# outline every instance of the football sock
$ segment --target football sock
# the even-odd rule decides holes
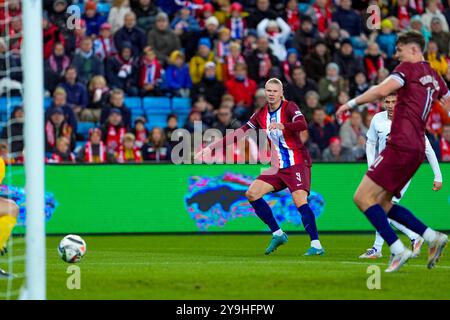
[[[398,254],[402,253],[405,249],[405,248],[403,244],[400,239],[397,239],[391,246],[390,244],[390,249],[392,254]]]
[[[0,217],[0,249],[4,248],[10,236],[13,229],[16,224],[17,220],[15,217],[9,215],[5,215],[5,216]]]
[[[375,241],[373,245],[373,248],[377,250],[377,252],[381,252],[382,251],[383,243],[384,245],[384,240],[381,235],[377,232],[376,231],[376,236]]]
[[[366,210],[364,213],[376,230],[388,244],[390,246],[399,239],[396,234],[389,224],[387,217],[383,209],[379,204],[375,204]]]
[[[397,204],[395,204],[388,213],[388,217],[393,220],[401,224],[411,230],[420,235],[424,234],[424,233],[428,226],[425,225],[419,220],[407,209]]]
[[[268,225],[271,231],[271,232],[275,232],[279,230],[280,228],[274,217],[271,209],[267,203],[263,198],[260,198],[260,199],[253,201],[250,202],[251,206],[253,207],[256,214],[264,223]]]
[[[300,211],[301,218],[305,231],[309,234],[311,241],[319,239],[318,234],[315,218],[314,214],[309,206],[310,205],[306,203],[298,208],[299,213]]]
[[[418,234],[407,228],[403,225],[393,220],[389,219],[390,224],[403,233],[412,241],[416,240],[419,236]]]
[[[282,236],[284,232],[280,229],[279,229],[274,232],[272,232],[272,234],[278,236]]]
[[[319,240],[312,240],[311,243],[311,247],[318,249],[322,249],[322,248],[321,244]]]
[[[437,235],[436,231],[432,230],[434,229],[427,228],[423,234],[422,236],[426,242],[427,241],[429,243],[435,240],[435,239]]]

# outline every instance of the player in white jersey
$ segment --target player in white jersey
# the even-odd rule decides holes
[[[383,106],[386,111],[380,112],[375,115],[372,120],[367,135],[366,151],[368,166],[370,167],[381,152],[385,149],[387,140],[390,134],[393,114],[396,101],[396,95],[388,95],[383,102]],[[433,190],[436,191],[440,190],[442,186],[442,176],[437,158],[427,137],[425,135],[426,148],[425,152],[434,174],[434,181]],[[411,241],[413,257],[417,257],[424,242],[424,240],[421,236],[395,221],[388,219],[391,224],[406,235]],[[374,259],[382,257],[382,248],[384,241],[380,234],[376,231],[376,237],[373,247],[367,250],[360,258],[367,258]],[[403,196],[409,186],[410,180],[401,191],[401,196]],[[400,199],[395,197],[391,200],[395,203],[399,203]]]

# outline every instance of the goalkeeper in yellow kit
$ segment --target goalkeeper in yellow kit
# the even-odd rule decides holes
[[[19,208],[17,204],[12,200],[0,197],[0,254],[3,255],[7,253],[7,249],[6,245],[9,238],[16,223],[19,212]],[[0,185],[5,177],[5,163],[2,157],[0,157]],[[0,269],[0,277],[7,277],[12,276],[4,271],[5,270]]]

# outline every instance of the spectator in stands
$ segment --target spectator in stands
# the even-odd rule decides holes
[[[66,137],[62,136],[56,139],[56,145],[55,149],[47,161],[49,163],[75,163],[76,161],[75,155],[71,150],[69,141]]]
[[[245,63],[245,59],[243,55],[241,53],[241,45],[237,42],[232,42],[230,45],[230,51],[229,55],[225,57],[224,61],[223,72],[223,77],[225,81],[232,78],[235,74],[234,72],[234,68],[237,63]]]
[[[151,47],[148,46],[143,49],[143,55],[140,62],[139,73],[139,78],[138,83],[140,90],[140,95],[143,96],[151,95],[152,96],[160,96],[162,93],[161,89],[162,77],[162,68],[157,58],[155,53]]]
[[[326,74],[326,67],[331,60],[327,46],[323,40],[317,40],[314,46],[314,50],[309,54],[305,57],[303,63],[307,77],[317,82],[319,82]]]
[[[335,22],[331,22],[330,26],[325,35],[324,41],[330,53],[330,56],[335,57],[336,55],[339,51],[341,46],[341,42],[343,37],[341,35],[341,31],[339,25]]]
[[[141,29],[145,31],[149,30],[154,27],[155,22],[155,18],[159,12],[159,10],[153,0],[138,0],[134,6],[132,2],[132,9],[136,16],[137,22],[137,26]]]
[[[320,100],[323,105],[336,105],[338,95],[342,91],[347,91],[348,87],[344,79],[339,75],[340,71],[339,67],[336,63],[332,62],[327,65],[326,70],[326,77],[322,78],[319,82],[319,90]],[[330,106],[326,107],[330,109]]]
[[[412,17],[410,23],[410,30],[412,30],[416,31],[420,33],[424,36],[426,44],[431,36],[431,31],[426,28],[425,25],[424,25],[420,15],[416,15]]]
[[[283,16],[284,22],[285,20],[295,34],[298,29],[299,31],[301,23],[300,16],[300,15],[298,7],[298,1],[296,0],[288,0],[286,4],[285,10]]]
[[[320,102],[320,98],[318,92],[314,90],[311,90],[306,92],[305,97],[305,106],[301,105],[299,106],[306,119],[306,120],[309,124],[311,122],[313,117],[313,113],[316,108],[321,108]]]
[[[331,138],[337,134],[337,130],[335,125],[330,121],[326,121],[326,114],[325,109],[321,108],[322,107],[318,107],[313,109],[312,120],[308,127],[309,134],[311,142],[316,144],[319,148],[321,152],[328,147]]]
[[[94,51],[96,55],[101,59],[99,60],[105,61],[109,57],[117,54],[117,50],[116,50],[113,37],[111,32],[112,26],[108,23],[103,23],[100,27],[100,34],[98,38],[94,42]]]
[[[47,12],[45,10],[43,13],[43,35],[44,45],[43,43],[44,49],[44,59],[48,59],[52,53],[54,49],[55,44],[59,42],[60,43],[64,44],[65,40],[60,29],[49,21]]]
[[[350,95],[351,97],[355,97],[360,95],[366,91],[368,90],[369,86],[365,73],[362,71],[360,71],[356,73],[356,74],[350,90]],[[345,100],[344,103],[346,102]]]
[[[254,97],[253,112],[255,113],[265,106],[267,103],[267,101],[264,88],[259,88],[256,92]],[[287,99],[290,100],[292,99]]]
[[[23,128],[24,120],[24,114],[22,106],[16,106],[11,113],[10,118],[6,125],[2,130],[1,139],[4,140],[10,141],[10,152],[12,153],[12,157],[15,158],[20,157],[24,149],[24,132]]]
[[[229,94],[233,96],[238,108],[244,108],[244,110],[248,110],[253,104],[253,98],[255,93],[257,89],[257,85],[255,81],[249,78],[247,72],[247,66],[244,64],[235,64],[235,76],[231,79],[227,81],[225,85]]]
[[[205,22],[209,17],[214,16],[215,10],[214,6],[210,3],[204,3],[202,8],[196,11],[198,12],[197,16],[197,19],[199,22],[200,27],[203,29],[205,26]]]
[[[49,5],[46,6],[46,10],[49,14],[49,20],[65,33],[69,31],[69,29],[67,25],[67,22],[69,17],[69,13],[67,12],[67,8],[69,4],[67,0],[59,0],[51,1],[49,0]]]
[[[89,37],[85,37],[81,42],[80,46],[80,50],[78,50],[73,59],[72,64],[76,68],[78,76],[78,80],[82,83],[86,85],[93,76],[98,75],[104,75],[104,69],[102,61],[94,54],[93,47],[92,39]]]
[[[87,32],[85,33],[89,36],[98,36],[98,35],[100,31],[100,27],[106,20],[104,16],[97,12],[97,3],[94,1],[90,0],[85,3],[84,10],[85,12],[82,17],[86,22]]]
[[[383,19],[381,23],[381,32],[377,35],[376,39],[376,43],[378,44],[381,51],[385,53],[388,60],[392,59],[394,55],[396,50],[396,46],[397,36],[394,30],[394,26],[391,20],[387,19]],[[405,0],[400,0],[403,1]]]
[[[122,114],[120,109],[116,108],[112,108],[106,121],[102,128],[101,127],[103,140],[107,149],[107,152],[113,154],[116,152],[123,141],[123,138],[127,130],[122,121]]]
[[[220,57],[215,54],[219,52],[222,56],[224,51],[226,52],[229,46],[230,36],[229,29],[224,27],[221,29],[222,35],[222,41],[223,43],[219,45],[219,23],[218,19],[214,15],[205,21],[205,28],[200,31],[186,35],[183,47],[185,48],[187,56],[191,56],[195,54],[199,40],[203,38],[209,39],[211,46],[211,50],[214,52],[218,62],[220,62]],[[228,45],[223,46],[223,44],[228,42]],[[220,48],[217,47],[220,46]]]
[[[188,118],[183,128],[189,131],[190,134],[194,133],[194,126],[195,122],[200,122],[202,121],[201,112],[193,108],[189,114]],[[202,124],[202,132],[209,128],[208,127],[203,121]]]
[[[231,30],[231,38],[234,40],[242,40],[246,34],[247,28],[247,19],[243,17],[243,6],[238,2],[233,2],[230,7],[230,16],[226,23],[227,28]]]
[[[443,131],[442,136],[440,140],[440,146],[441,160],[443,161],[450,162],[450,124],[446,124],[443,128]]]
[[[148,138],[148,130],[145,125],[147,121],[144,117],[137,117],[134,123],[134,128],[132,129],[132,133],[133,133],[136,139],[136,140],[135,144],[140,148],[144,145]]]
[[[182,6],[177,13],[176,17],[172,20],[171,24],[171,28],[173,29],[175,33],[178,37],[182,37],[186,33],[193,33],[201,31],[200,26],[198,22],[191,13],[191,8],[188,6]]]
[[[334,55],[333,61],[338,65],[340,69],[340,73],[345,80],[353,81],[353,79],[358,72],[364,71],[364,65],[361,57],[355,56],[353,51],[353,47],[350,39],[346,38],[341,41],[340,50]]]
[[[142,148],[142,153],[144,161],[160,162],[163,161],[170,161],[171,152],[170,145],[166,142],[166,138],[162,129],[158,127],[154,127],[151,132],[148,143],[145,144]]]
[[[163,130],[168,142],[171,146],[172,148],[176,143],[177,145],[178,141],[171,141],[172,133],[173,135],[174,131],[178,129],[178,117],[174,114],[169,114],[167,117],[167,121],[166,126]]]
[[[364,58],[364,62],[366,70],[366,73],[369,81],[373,81],[376,79],[377,75],[377,71],[385,67],[385,62],[381,52],[380,51],[377,43],[375,42],[370,42],[367,47],[366,54]]]
[[[287,84],[285,92],[287,100],[293,101],[301,108],[305,106],[305,97],[307,92],[312,91],[317,91],[318,89],[317,85],[314,81],[307,78],[303,66],[297,66],[292,69],[292,78],[293,82]]]
[[[295,48],[291,48],[287,50],[287,57],[285,61],[283,61],[281,67],[283,71],[283,75],[284,79],[287,83],[292,84],[293,82],[291,75],[294,68],[297,67],[301,66],[300,57],[298,52]]]
[[[310,140],[308,130],[305,130],[300,132],[300,137],[302,142],[307,149],[313,161],[320,161],[321,159],[321,152],[318,146]]]
[[[79,25],[73,31],[69,31],[65,36],[65,50],[68,55],[72,58],[73,58],[73,54],[81,47],[82,40],[88,36],[86,34],[87,30],[85,20],[81,19],[79,21]]]
[[[75,132],[73,127],[67,122],[65,118],[64,112],[61,108],[57,107],[53,108],[49,111],[48,118],[45,124],[45,143],[46,147],[45,149],[47,153],[53,152],[56,145],[56,140],[60,137],[65,137],[69,142],[71,151],[75,146]]]
[[[211,127],[213,123],[215,120],[215,115],[213,112],[214,108],[213,107],[203,96],[199,96],[197,100],[193,102],[193,104],[192,109],[193,109],[201,113],[201,117],[203,124],[207,127]],[[231,109],[233,109],[235,103],[231,103],[233,104],[227,106]],[[221,106],[224,103],[222,102]]]
[[[70,65],[70,58],[65,54],[64,47],[65,46],[61,43],[58,42],[54,44],[53,52],[45,62],[44,67],[44,76],[45,88],[51,93],[53,92],[57,85],[63,77],[67,69]]]
[[[234,118],[233,119],[233,115],[232,110],[225,106],[221,106],[218,110],[216,120],[213,124],[212,126],[214,129],[218,129],[222,134],[224,137],[226,134],[226,130],[229,129],[237,129],[241,127],[241,122]]]
[[[362,20],[360,16],[356,11],[352,9],[352,0],[342,0],[339,4],[332,16],[332,20],[337,22],[341,28],[348,32],[351,37],[360,37],[363,33]]]
[[[319,34],[323,37],[328,28],[332,22],[332,14],[330,6],[330,2],[327,0],[317,0],[308,9],[305,14],[306,15],[312,18],[313,22],[317,27]]]
[[[169,19],[166,13],[162,12],[157,14],[156,19],[155,28],[151,29],[148,33],[147,40],[147,44],[151,46],[155,51],[158,58],[161,64],[165,65],[169,56],[173,51],[181,49],[181,44],[179,38],[169,26]]]
[[[428,118],[426,125],[426,129],[429,135],[433,135],[435,141],[442,134],[443,128],[445,124],[450,124],[450,115],[443,107],[439,101],[435,101],[432,105]]]
[[[146,44],[145,34],[143,30],[142,30],[136,26],[136,15],[132,12],[130,12],[125,15],[124,22],[124,26],[117,31],[114,35],[114,41],[116,48],[120,53],[126,42],[127,46],[130,42],[131,45],[132,53],[133,56],[139,56]]]
[[[57,85],[61,87],[66,91],[67,95],[66,99],[67,103],[72,109],[77,117],[77,119],[80,119],[81,112],[87,107],[88,101],[88,93],[85,85],[78,81],[77,80],[77,71],[75,67],[67,67],[64,77],[64,81]]]
[[[329,145],[323,152],[322,157],[322,162],[352,162],[356,160],[352,153],[350,149],[343,146],[339,137],[331,137]]]
[[[9,50],[4,39],[5,38],[0,38],[0,71],[2,75],[0,79],[0,97],[4,92],[8,92],[12,95],[21,95],[22,91],[22,71],[21,60],[20,55]]]
[[[444,15],[446,19],[448,25],[450,25],[450,4],[447,0],[447,7],[444,11]]]
[[[217,79],[216,73],[217,75],[216,67],[215,63],[210,61],[205,64],[204,73],[202,80],[198,84],[194,85],[191,96],[191,101],[197,101],[198,97],[203,96],[214,108],[218,108],[220,104],[221,98],[225,93],[226,89],[223,83]]]
[[[201,38],[198,45],[198,50],[196,55],[190,60],[189,64],[191,79],[194,84],[198,84],[201,80],[203,76],[206,63],[209,62],[214,62],[215,59],[214,54],[211,50],[211,41],[207,38]],[[220,70],[216,67],[216,75],[218,80],[222,80]]]
[[[263,19],[257,26],[258,37],[267,37],[269,41],[269,46],[273,53],[280,61],[284,61],[287,56],[286,46],[285,45],[291,33],[291,29],[289,25],[280,17],[275,20],[270,20],[267,18]]]
[[[441,19],[437,17],[433,17],[431,21],[431,40],[433,40],[437,45],[439,49],[439,50],[443,55],[448,56],[449,52],[450,36],[450,32],[446,31],[443,30],[442,23]]]
[[[295,33],[293,40],[293,45],[299,52],[302,56],[306,56],[308,54],[312,52],[314,45],[318,38],[318,34],[316,29],[314,27],[311,16],[304,16],[302,19],[300,28]]]
[[[101,163],[112,162],[112,156],[107,153],[106,147],[102,139],[102,134],[101,129],[96,128],[89,130],[89,140],[80,150],[77,155],[77,162],[90,163]]]
[[[427,6],[423,15],[422,13],[422,21],[424,26],[430,31],[431,29],[431,22],[434,17],[435,17],[439,18],[442,24],[442,27],[444,31],[449,31],[449,28],[445,17],[440,10],[438,6],[439,2],[438,0],[428,0],[427,2]]]
[[[117,88],[121,89],[131,96],[136,96],[139,94],[138,83],[138,62],[133,55],[132,47],[131,43],[123,42],[122,47],[117,56],[113,56],[107,59],[106,66],[106,78],[109,84],[113,89]]]
[[[45,118],[48,119],[50,114],[52,110],[58,108],[62,109],[65,117],[65,119],[76,133],[77,127],[77,120],[75,114],[73,110],[67,103],[67,94],[65,90],[61,87],[57,87],[53,93],[53,100],[49,108],[47,109]]]
[[[390,11],[390,15],[395,17],[398,18],[399,24],[400,29],[404,30],[408,28],[410,24],[410,20],[413,16],[417,14],[417,11],[410,5],[408,0],[399,0],[396,2],[398,3],[393,5]]]
[[[375,81],[375,84],[378,84],[385,80],[390,74],[389,70],[388,70],[385,68],[380,68],[377,73],[377,77]]]
[[[106,83],[106,79],[102,76],[96,76],[91,79],[88,89],[89,101],[87,107],[82,112],[81,116],[81,120],[87,122],[98,122],[100,119],[102,109],[108,104],[110,94],[110,90]]]
[[[279,60],[273,54],[269,46],[269,42],[268,38],[264,37],[259,37],[257,41],[257,48],[248,56],[246,58],[250,78],[256,81],[259,86],[264,86],[265,82],[275,74],[281,76],[281,73],[279,69]]]
[[[229,29],[224,27],[218,31],[218,38],[215,45],[215,49],[214,53],[217,61],[220,68],[224,68],[225,62],[226,57],[230,55],[231,51],[230,46],[231,48],[231,33]]]
[[[277,13],[270,8],[270,1],[268,0],[256,0],[256,8],[252,11],[247,19],[249,29],[256,29],[258,25],[262,20],[266,18],[271,19],[276,19],[277,17]]]
[[[180,50],[176,50],[171,53],[169,61],[171,62],[166,71],[166,77],[167,87],[173,96],[189,97],[192,86],[192,82],[190,76],[189,70],[189,66],[185,62],[185,56]]]
[[[112,6],[109,13],[108,18],[108,23],[112,26],[112,30],[111,30],[113,34],[121,28],[122,28],[124,23],[125,15],[131,11],[129,4],[129,0],[113,0]]]
[[[124,101],[124,94],[123,90],[119,89],[113,89],[110,95],[110,99],[109,104],[104,107],[101,112],[100,123],[104,124],[108,118],[112,109],[116,109],[120,111],[122,117],[121,119],[125,127],[125,128],[129,128],[131,124],[131,111],[125,106]]]
[[[115,154],[116,161],[119,163],[139,163],[143,161],[142,153],[139,147],[137,146],[136,141],[134,134],[130,133],[126,133],[123,138],[123,142],[118,148]]]
[[[448,69],[448,64],[446,59],[444,55],[440,52],[438,47],[435,41],[431,39],[430,39],[427,46],[427,50],[425,54],[425,59],[429,62],[431,67],[438,73],[442,76],[446,74]]]
[[[357,159],[362,159],[365,155],[365,150],[367,129],[362,122],[362,117],[361,113],[357,110],[352,110],[350,118],[341,126],[339,134],[342,142],[342,146],[349,148],[352,152],[353,156]]]

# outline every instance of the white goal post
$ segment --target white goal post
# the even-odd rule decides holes
[[[46,300],[45,214],[44,207],[44,194],[45,190],[44,183],[44,108],[43,104],[44,96],[43,47],[42,24],[42,0],[22,0],[23,10],[23,37],[22,58],[24,85],[24,101],[25,119],[24,123],[25,139],[25,165],[26,187],[26,285],[24,298],[34,300]]]

